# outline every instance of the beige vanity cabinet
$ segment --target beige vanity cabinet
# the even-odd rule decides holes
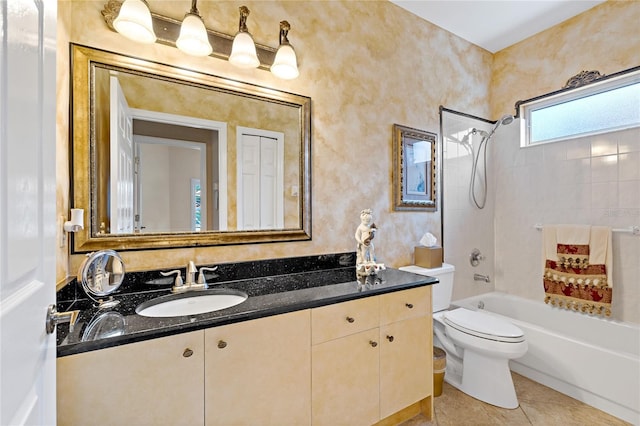
[[[431,287],[420,287],[413,289],[312,309],[312,424],[317,425],[371,425],[423,400],[430,400],[432,389]],[[427,415],[431,415],[430,402],[426,407]]]
[[[311,357],[310,310],[303,310],[209,329],[205,330],[205,420],[205,425],[309,425],[311,412]]]
[[[202,393],[204,385],[204,331],[197,331],[57,358],[57,425],[115,425],[203,425],[204,399]]]
[[[426,286],[409,290],[386,294],[380,297],[380,418],[383,419],[433,394],[432,359],[432,327],[431,304],[431,287]]]
[[[416,405],[428,415],[432,414],[431,396],[432,386],[431,288],[427,286],[288,313],[57,358],[58,394],[58,425],[65,425],[287,425],[340,426],[372,425],[384,419],[386,423],[397,423],[416,414]]]
[[[370,297],[312,309],[312,396],[312,422],[313,426],[368,425],[376,423],[379,417],[379,330],[379,297]]]

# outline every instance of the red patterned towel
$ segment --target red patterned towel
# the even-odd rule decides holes
[[[560,225],[556,226],[544,226],[543,231],[543,250],[544,270],[543,281],[545,293],[545,303],[550,303],[555,306],[578,311],[610,316],[611,312],[612,291],[611,270],[612,257],[611,242],[611,230],[607,227],[599,227]]]

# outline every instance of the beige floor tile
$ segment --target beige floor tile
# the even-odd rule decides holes
[[[448,384],[444,383],[442,395],[434,399],[435,419],[430,423],[422,414],[402,424],[401,426],[585,426],[624,426],[629,424],[608,414],[522,376],[512,373],[514,383],[520,404],[519,408],[512,410],[499,408],[474,399]]]
[[[554,390],[513,372],[513,378],[521,409],[534,426],[570,426],[574,425],[607,426],[623,426],[629,424],[617,418]]]
[[[398,426],[437,426],[435,421],[430,421],[423,415],[421,414],[413,418],[402,423]]]
[[[460,426],[469,425],[480,426],[489,425],[493,426],[508,425],[517,426],[530,424],[523,412],[519,409],[511,410],[499,408],[489,404],[484,403],[461,392],[445,382],[443,389],[443,393],[440,397],[436,398],[434,404],[436,421],[438,426]]]

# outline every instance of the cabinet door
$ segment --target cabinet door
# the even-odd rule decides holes
[[[379,421],[379,329],[375,328],[360,333],[312,346],[312,422],[314,426],[344,426],[370,425]]]
[[[380,328],[380,418],[384,418],[406,407],[423,399],[432,394],[433,381],[432,374],[432,348],[431,317],[423,316],[393,323]]]
[[[206,359],[205,364],[205,421],[207,425],[310,425],[311,402],[310,311],[304,310],[205,330]]]
[[[57,363],[57,425],[190,425],[203,425],[204,401],[202,394],[204,383],[204,331],[197,331],[58,358]]]

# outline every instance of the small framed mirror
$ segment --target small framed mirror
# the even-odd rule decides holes
[[[393,124],[393,158],[393,182],[394,211],[436,211],[436,182],[437,178],[436,155],[436,148],[437,134],[404,126],[397,124]]]

